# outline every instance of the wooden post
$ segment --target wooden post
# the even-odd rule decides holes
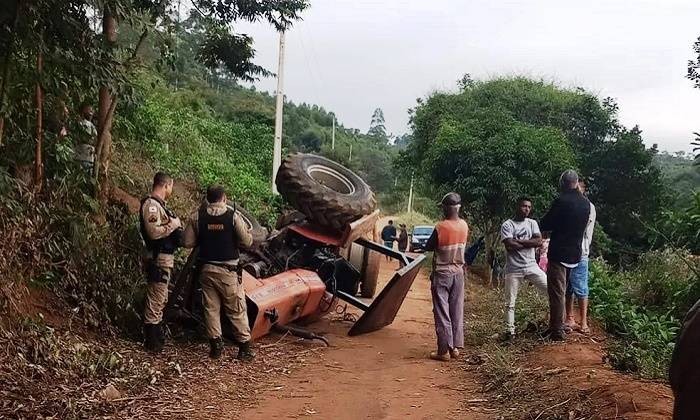
[[[35,90],[36,112],[36,127],[35,150],[34,181],[36,190],[41,192],[43,181],[43,104],[44,100],[43,95],[43,90],[41,84],[41,76],[43,68],[43,54],[40,50],[37,55],[37,79]]]

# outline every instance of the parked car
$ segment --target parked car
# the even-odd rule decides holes
[[[435,226],[429,226],[414,226],[412,234],[409,248],[409,252],[424,251],[428,240],[432,234]]]

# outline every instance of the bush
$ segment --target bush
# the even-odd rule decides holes
[[[273,142],[273,131],[266,125],[225,122],[212,117],[200,110],[184,107],[178,96],[167,91],[154,89],[146,91],[144,103],[137,108],[125,110],[117,127],[118,138],[124,148],[141,151],[153,164],[154,168],[164,170],[180,178],[193,178],[202,189],[213,183],[223,184],[233,199],[249,209],[264,221],[271,222],[279,204],[272,194],[270,186],[271,162]]]
[[[0,245],[0,275],[8,284],[24,282],[51,289],[66,300],[86,324],[108,331],[113,324],[126,332],[138,332],[139,314],[134,305],[144,286],[139,265],[139,242],[135,220],[120,208],[109,208],[107,225],[98,225],[88,216],[97,204],[84,191],[90,187],[72,176],[64,176],[47,183],[44,194],[39,197],[15,182],[5,186],[10,190],[3,195],[0,207],[0,234],[5,239]]]
[[[686,251],[667,249],[662,251],[653,251],[641,256],[637,267],[629,271],[615,271],[600,261],[593,261],[591,265],[590,291],[591,311],[592,315],[600,320],[607,331],[617,336],[620,340],[608,348],[608,356],[611,363],[618,368],[639,373],[642,377],[661,378],[666,376],[675,339],[680,327],[680,319],[691,305],[700,297],[700,290],[697,277],[690,264],[698,264]]]

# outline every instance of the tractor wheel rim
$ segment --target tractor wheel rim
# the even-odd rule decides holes
[[[306,173],[314,180],[327,188],[344,195],[351,195],[356,191],[355,186],[347,177],[338,171],[323,165],[311,165],[306,169]]]

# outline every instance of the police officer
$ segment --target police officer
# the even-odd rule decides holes
[[[164,345],[163,313],[168,297],[168,286],[174,264],[174,254],[181,240],[183,231],[180,219],[166,207],[166,200],[172,194],[173,186],[173,179],[168,175],[162,172],[155,173],[151,194],[142,199],[140,209],[140,232],[146,246],[145,268],[148,285],[144,315],[144,322],[145,348],[152,352],[161,352]]]
[[[199,247],[197,266],[202,289],[207,333],[210,341],[210,357],[219,358],[223,350],[223,344],[220,314],[223,305],[225,315],[230,321],[234,330],[234,335],[239,347],[237,358],[244,361],[252,361],[254,354],[251,349],[251,337],[246,308],[245,294],[239,269],[239,247],[250,247],[253,242],[252,236],[244,221],[234,209],[226,204],[226,195],[223,187],[215,185],[208,188],[206,196],[207,202],[198,209],[191,217],[184,234],[183,245],[188,248]]]

